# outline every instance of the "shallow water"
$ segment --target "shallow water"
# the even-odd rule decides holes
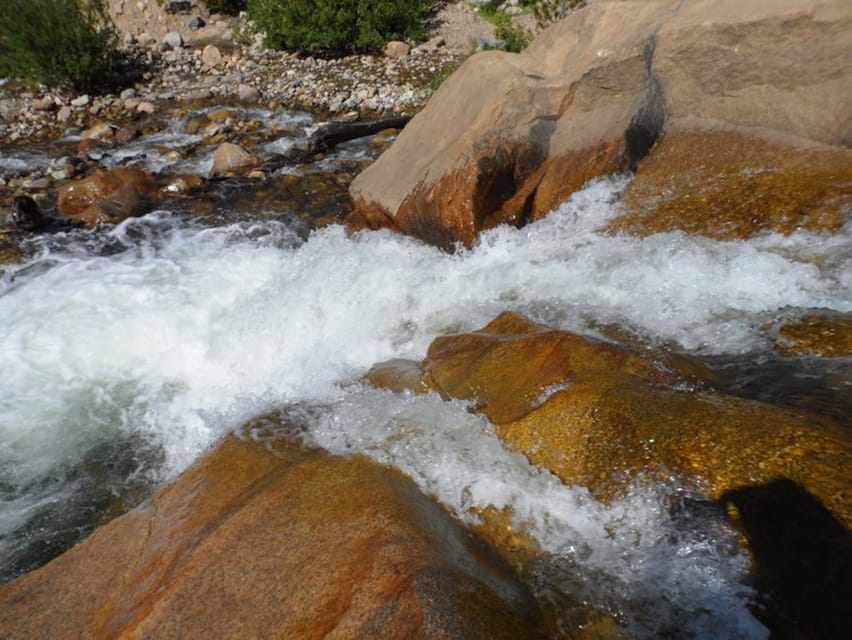
[[[674,233],[642,238],[610,237],[600,230],[619,210],[614,202],[627,177],[596,180],[548,218],[522,229],[500,228],[485,233],[479,246],[450,255],[387,231],[348,235],[337,225],[314,230],[309,236],[286,217],[206,227],[179,211],[160,211],[101,233],[75,232],[40,239],[28,263],[5,267],[0,284],[0,520],[0,572],[6,580],[27,569],[87,532],[99,516],[179,473],[221,437],[253,416],[281,409],[300,425],[300,437],[336,452],[362,452],[398,466],[464,520],[474,507],[511,505],[553,560],[539,569],[542,595],[578,571],[594,577],[600,591],[577,595],[610,610],[640,637],[657,637],[673,627],[688,637],[766,637],[766,631],[748,612],[747,562],[724,527],[709,516],[695,532],[672,516],[665,500],[688,487],[638,488],[623,502],[606,509],[579,487],[566,487],[501,446],[486,421],[457,404],[364,388],[354,382],[374,363],[396,357],[421,358],[436,335],[478,328],[508,308],[555,326],[594,335],[614,324],[649,346],[664,346],[710,359],[734,377],[750,363],[776,361],[765,323],[816,308],[852,312],[852,227],[831,239],[805,233],[726,243]],[[847,394],[849,374],[822,377],[818,387],[830,398]],[[756,396],[749,384],[730,383],[731,390]],[[81,524],[80,511],[92,516]]]

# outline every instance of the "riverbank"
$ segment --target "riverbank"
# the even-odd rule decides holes
[[[154,0],[125,4],[124,0],[111,0],[109,9],[117,26],[127,63],[122,71],[127,84],[113,93],[95,96],[42,87],[28,88],[8,79],[0,80],[0,146],[55,139],[73,129],[85,129],[94,118],[118,123],[160,114],[171,105],[212,101],[248,102],[272,109],[299,109],[332,116],[353,112],[366,119],[390,113],[413,113],[424,105],[441,78],[478,47],[493,45],[493,26],[480,16],[474,2],[444,2],[431,18],[427,40],[412,47],[410,43],[384,54],[349,56],[327,60],[263,48],[261,35],[253,33],[245,17],[210,14],[202,3],[158,3]],[[171,13],[171,5],[183,7]]]

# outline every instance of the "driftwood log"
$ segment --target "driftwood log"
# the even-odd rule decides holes
[[[332,122],[322,124],[309,136],[305,142],[295,145],[285,153],[276,155],[263,162],[261,169],[269,171],[288,165],[311,162],[317,154],[324,153],[344,142],[372,135],[387,129],[401,129],[407,124],[411,116],[402,115],[369,122]]]

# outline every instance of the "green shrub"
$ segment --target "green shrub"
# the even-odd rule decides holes
[[[420,39],[425,31],[425,12],[431,2],[427,0],[248,0],[248,10],[257,30],[265,34],[267,46],[316,54],[334,54],[379,51],[387,41],[397,39]]]
[[[495,26],[495,37],[505,43],[505,50],[512,52],[519,52],[528,45],[531,39],[531,34],[521,27],[516,25],[509,14],[504,11],[499,9],[494,1],[481,5],[480,14]]]
[[[106,10],[105,0],[4,0],[4,6],[0,16],[0,74],[55,86],[66,86],[79,90],[93,89],[106,84],[118,60],[116,47],[118,41],[117,32]]]
[[[210,12],[221,13],[231,15],[235,15],[247,8],[248,0],[205,0],[205,3]]]

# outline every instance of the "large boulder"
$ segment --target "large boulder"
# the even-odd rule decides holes
[[[476,332],[436,338],[430,346],[426,360],[417,368],[423,373],[418,380],[409,368],[402,382],[389,383],[389,370],[381,369],[367,378],[377,385],[428,387],[449,398],[468,400],[494,423],[496,432],[510,447],[524,453],[534,464],[552,471],[568,484],[586,486],[600,498],[609,498],[624,490],[632,478],[677,474],[703,488],[708,498],[718,499],[728,492],[785,478],[799,485],[823,503],[845,527],[852,525],[852,504],[849,500],[848,470],[852,464],[852,442],[844,429],[829,419],[708,391],[697,391],[680,376],[625,348],[535,324],[509,311]]]
[[[481,638],[539,638],[537,607],[507,566],[399,473],[361,458],[345,460],[290,444],[251,441],[230,436],[217,449],[139,508],[101,528],[83,543],[42,568],[0,587],[0,629],[4,638],[317,638]],[[251,433],[269,429],[268,421],[246,427]]]
[[[740,202],[729,216],[752,234],[761,224],[741,221],[749,212],[766,210],[776,217],[761,227],[788,231],[800,224],[836,230],[852,173],[849,102],[852,71],[847,63],[852,55],[852,11],[844,0],[754,0],[746,4],[729,0],[650,0],[643,2],[598,0],[545,31],[521,54],[487,52],[472,57],[445,83],[384,155],[354,180],[350,192],[354,206],[349,222],[354,227],[391,227],[444,247],[456,241],[473,244],[479,231],[502,223],[519,225],[543,216],[593,176],[638,168],[628,199],[632,216],[618,228],[643,232],[659,209],[667,223],[648,227],[648,232],[679,227],[678,213],[691,208],[695,220],[726,213],[732,202]],[[721,235],[731,224],[710,220],[708,233]],[[700,224],[688,220],[690,230],[704,232]],[[715,183],[720,171],[731,179]]]
[[[531,462],[558,475],[566,484],[586,486],[603,501],[622,495],[637,479],[684,482],[723,506],[743,534],[753,558],[756,585],[767,598],[760,616],[778,638],[847,638],[852,630],[847,601],[852,579],[852,504],[849,491],[852,444],[848,431],[827,418],[697,389],[678,374],[624,348],[535,324],[516,314],[504,313],[480,331],[436,338],[422,364],[394,361],[371,371],[367,379],[380,387],[436,390],[445,397],[468,400],[495,424],[495,433],[510,447],[525,454]],[[523,538],[523,526],[507,517],[506,528]],[[685,508],[676,493],[670,497],[672,513]],[[499,549],[505,544],[484,531]]]

